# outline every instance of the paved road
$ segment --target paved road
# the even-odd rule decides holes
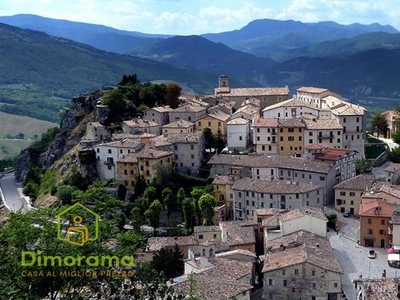
[[[357,279],[361,274],[363,278],[381,278],[384,269],[387,277],[398,277],[400,274],[400,270],[388,266],[387,261],[387,254],[386,249],[378,248],[369,248],[358,245],[360,224],[358,219],[353,217],[344,218],[342,213],[336,212],[331,208],[325,207],[325,213],[330,214],[335,212],[341,224],[339,233],[337,234],[333,231],[328,232],[328,238],[334,251],[334,254],[339,263],[343,272],[342,282],[342,286],[349,300],[355,300],[356,298],[354,286],[352,282],[353,279]],[[369,249],[374,249],[377,253],[376,259],[370,259],[366,256]]]
[[[0,180],[0,186],[4,199],[4,203],[9,210],[15,212],[20,210],[24,212],[30,209],[27,202],[23,196],[19,193],[15,180],[14,173],[8,173],[3,176]]]

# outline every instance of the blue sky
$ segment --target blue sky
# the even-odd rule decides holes
[[[23,13],[28,13],[53,18],[105,25],[120,29],[150,33],[176,34],[185,35],[227,31],[241,28],[253,20],[265,18],[284,20],[290,19],[305,22],[334,21],[343,24],[359,23],[364,24],[379,23],[383,25],[389,24],[400,31],[400,10],[398,0],[241,0],[222,0],[218,1],[206,0],[29,0],[0,0],[0,16],[6,16]]]

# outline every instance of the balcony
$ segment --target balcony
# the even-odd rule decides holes
[[[276,136],[277,134],[277,132],[276,131],[272,131],[271,134],[271,135]]]
[[[322,139],[334,139],[334,136],[329,134],[321,134],[317,136],[319,137],[317,138]]]

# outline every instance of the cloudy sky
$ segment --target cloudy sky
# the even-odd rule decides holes
[[[389,24],[400,31],[400,15],[399,0],[241,0],[118,0],[0,0],[0,16],[8,16],[23,13],[35,14],[46,17],[104,25],[120,29],[150,33],[177,34],[184,35],[226,31],[238,29],[244,26],[254,19],[266,18],[284,20],[290,19],[305,22],[334,21],[343,24],[359,23],[364,24],[379,23],[383,25]]]

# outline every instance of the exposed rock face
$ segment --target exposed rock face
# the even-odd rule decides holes
[[[31,159],[30,152],[26,149],[22,151],[21,152],[17,159],[17,166],[15,172],[15,178],[16,182],[22,182],[24,179],[28,170],[29,165],[31,161]]]
[[[40,162],[45,168],[49,168],[58,160],[73,148],[78,145],[85,133],[86,129],[86,123],[81,121],[88,119],[89,115],[92,114],[98,102],[106,92],[106,90],[102,90],[86,95],[81,95],[72,99],[71,107],[66,112],[60,123],[60,132],[53,141],[47,148],[45,152],[40,155]],[[17,166],[15,175],[17,182],[22,182],[24,179],[30,163],[32,161],[31,156],[28,150],[23,150],[18,158]],[[90,168],[86,170],[87,167],[81,168],[78,157],[73,158],[74,153],[63,165],[59,166],[62,170],[68,168],[72,164],[85,173],[89,173],[95,176]],[[101,106],[96,110],[94,115],[100,122],[107,118],[108,108]]]

